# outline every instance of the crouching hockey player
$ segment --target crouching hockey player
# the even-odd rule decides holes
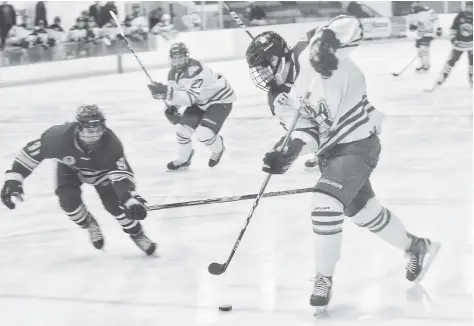
[[[442,29],[437,25],[439,24],[436,12],[428,7],[422,5],[418,0],[412,3],[409,19],[409,29],[412,31],[417,31],[416,40],[415,45],[417,49],[420,62],[420,66],[416,68],[416,72],[428,72],[430,68],[430,46],[435,36],[440,37],[442,34]]]
[[[471,88],[473,84],[473,2],[468,0],[465,4],[465,10],[458,13],[453,22],[451,28],[451,35],[450,39],[453,47],[450,57],[444,66],[443,71],[437,83],[439,85],[443,84],[448,77],[452,69],[463,53],[463,52],[467,52],[469,65],[468,72],[468,78]]]
[[[196,60],[189,57],[189,51],[184,43],[179,42],[172,45],[170,51],[171,70],[169,72],[167,85],[155,82],[148,86],[154,98],[165,100],[166,107],[165,114],[171,123],[177,125],[176,135],[179,148],[178,159],[168,163],[167,168],[171,171],[186,169],[190,165],[194,152],[191,138],[195,133],[198,140],[212,152],[208,165],[212,168],[218,164],[225,150],[222,136],[218,135],[219,132],[232,109],[232,104],[236,99],[233,89],[224,76],[216,73]],[[178,107],[186,107],[182,115],[178,112]]]
[[[377,164],[381,148],[378,134],[383,115],[375,110],[366,97],[366,86],[364,74],[348,56],[348,50],[358,45],[362,37],[362,26],[357,19],[347,16],[339,16],[330,21],[328,25],[312,31],[307,45],[300,55],[300,74],[289,94],[283,92],[274,100],[294,114],[298,108],[303,112],[303,117],[299,119],[287,147],[283,153],[275,150],[265,154],[263,171],[273,174],[284,174],[298,156],[313,152],[317,153],[322,174],[315,187],[311,216],[315,241],[316,273],[310,304],[317,307],[317,313],[323,311],[330,301],[334,273],[341,247],[343,222],[346,217],[351,218],[353,222],[373,233],[386,242],[404,252],[408,259],[406,277],[409,281],[416,282],[420,281],[439,249],[439,244],[428,239],[415,236],[407,231],[399,218],[392,212],[380,204],[376,198],[369,179]],[[265,58],[279,61],[286,50],[282,47],[285,43],[281,36],[272,32],[266,32],[254,38],[246,53],[251,72],[256,73],[252,63],[259,57],[263,66],[271,64]],[[313,84],[310,97],[306,100],[302,99],[309,86]],[[260,77],[266,79],[276,78],[268,75],[268,70],[266,75]]]
[[[23,201],[23,182],[44,159],[54,159],[58,160],[56,171],[57,188],[55,192],[59,199],[60,206],[73,222],[88,231],[91,241],[95,248],[102,249],[104,245],[104,238],[98,223],[82,201],[81,192],[81,184],[86,183],[94,186],[106,210],[115,217],[122,227],[139,248],[149,255],[154,253],[156,246],[145,234],[139,220],[143,220],[147,216],[146,201],[136,193],[135,188],[133,171],[127,162],[121,142],[113,132],[106,127],[104,115],[96,105],[86,105],[78,108],[76,117],[77,121],[51,127],[42,134],[40,138],[30,142],[22,149],[15,159],[11,169],[5,172],[5,182],[1,191],[1,199],[4,205],[11,209],[15,209],[14,197],[19,200]]]

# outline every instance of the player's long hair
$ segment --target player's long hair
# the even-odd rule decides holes
[[[340,43],[336,38],[335,34],[332,30],[325,28],[320,33],[319,37],[315,38],[315,39],[311,45],[310,52],[310,62],[314,69],[324,77],[328,78],[332,76],[333,71],[338,69],[339,60],[335,54],[340,45]]]

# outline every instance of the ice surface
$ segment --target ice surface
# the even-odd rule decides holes
[[[25,183],[26,200],[15,212],[0,207],[0,315],[2,325],[32,326],[230,325],[272,325],[277,326],[330,325],[341,326],[364,325],[467,325],[472,323],[472,92],[467,83],[467,58],[462,57],[446,84],[430,95],[421,91],[433,81],[449,53],[448,41],[435,41],[433,45],[433,72],[427,75],[415,75],[414,66],[403,76],[394,79],[390,73],[400,69],[415,53],[414,44],[407,42],[368,44],[360,47],[354,55],[365,72],[369,86],[369,97],[375,106],[387,114],[381,137],[383,148],[380,164],[371,179],[381,202],[398,214],[412,233],[442,241],[442,250],[421,286],[414,287],[405,280],[403,254],[349,221],[345,224],[342,257],[336,272],[333,299],[328,314],[315,320],[309,302],[314,265],[312,253],[311,195],[307,194],[262,200],[235,257],[226,273],[216,277],[207,273],[209,262],[224,262],[251,207],[251,201],[152,212],[144,224],[147,234],[159,243],[159,258],[145,257],[105,211],[91,187],[83,187],[85,200],[105,231],[106,252],[97,251],[89,244],[86,232],[75,226],[61,211],[54,195],[53,162],[44,162]],[[265,176],[260,170],[261,157],[284,133],[266,107],[264,94],[251,84],[243,60],[210,64],[229,79],[239,98],[222,132],[228,149],[220,165],[211,170],[207,166],[209,152],[199,144],[195,144],[197,153],[189,173],[174,174],[165,172],[165,164],[176,156],[174,129],[164,118],[161,105],[149,96],[145,76],[140,72],[129,74],[28,86],[0,90],[1,106],[0,127],[0,169],[6,170],[21,146],[51,126],[74,118],[75,107],[83,103],[95,103],[104,108],[109,124],[124,142],[129,160],[136,172],[140,192],[152,204],[257,192]],[[272,178],[268,190],[308,187],[314,184],[320,174],[304,172],[302,157],[286,175]],[[233,304],[233,312],[218,312],[218,305]],[[157,80],[164,80],[166,71],[152,71]]]

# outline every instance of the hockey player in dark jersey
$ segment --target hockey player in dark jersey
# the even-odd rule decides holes
[[[156,83],[148,85],[153,97],[165,101],[167,107],[165,114],[169,121],[177,126],[176,133],[178,145],[178,159],[167,164],[168,171],[186,170],[191,163],[194,152],[192,141],[193,133],[197,139],[212,152],[208,163],[209,167],[214,167],[219,163],[225,150],[223,138],[219,133],[231,110],[236,97],[230,84],[223,75],[214,72],[195,59],[189,57],[189,52],[185,44],[180,41],[171,46],[170,53],[171,68],[168,75],[168,84]],[[182,114],[178,110],[182,107],[186,108]]]
[[[270,31],[261,33],[247,50],[247,59],[250,69],[250,75],[255,85],[261,89],[267,92],[267,101],[272,114],[276,115],[275,111],[280,105],[281,95],[290,91],[299,75],[300,71],[299,56],[305,50],[318,28],[309,31],[296,43],[294,47],[290,48],[286,41],[277,33]],[[318,169],[317,156],[305,162],[305,169],[308,171]],[[262,48],[260,44],[268,44],[268,47]]]
[[[453,47],[450,57],[445,64],[441,75],[437,83],[440,85],[444,83],[448,77],[452,69],[463,53],[463,52],[467,52],[469,65],[468,72],[468,78],[471,88],[473,84],[473,1],[465,1],[465,10],[458,13],[453,22],[451,28],[451,35],[450,39]]]
[[[78,108],[76,117],[77,121],[51,127],[42,134],[40,138],[26,144],[17,156],[10,170],[6,171],[5,182],[1,191],[1,199],[4,205],[11,209],[15,209],[16,205],[13,199],[23,201],[23,182],[44,159],[54,159],[58,161],[56,171],[57,187],[55,192],[58,197],[60,206],[73,222],[88,231],[91,241],[95,248],[102,249],[104,245],[104,237],[96,220],[86,207],[81,198],[81,184],[86,183],[94,186],[106,210],[115,217],[122,227],[124,232],[128,234],[138,247],[148,255],[153,255],[157,245],[145,235],[139,220],[143,220],[147,216],[146,201],[136,193],[133,172],[126,159],[121,142],[115,134],[110,129],[106,127],[104,115],[96,105],[86,105]]]

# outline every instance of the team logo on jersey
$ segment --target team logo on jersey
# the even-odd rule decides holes
[[[467,24],[461,24],[460,28],[460,32],[462,36],[466,37],[471,36],[473,32],[473,28],[472,24],[465,23]]]
[[[61,161],[65,164],[69,166],[71,166],[75,164],[76,162],[75,158],[72,156],[67,156],[63,158],[62,159]]]
[[[316,109],[317,115],[315,119],[317,124],[318,124],[320,138],[325,138],[328,134],[333,121],[331,117],[329,107],[325,99],[321,98],[317,103],[316,105]]]
[[[276,99],[278,104],[283,105],[285,105],[288,98],[287,94],[285,93],[280,93],[277,97]]]
[[[191,76],[197,71],[199,70],[199,67],[195,66],[190,66],[188,69],[188,75]]]

